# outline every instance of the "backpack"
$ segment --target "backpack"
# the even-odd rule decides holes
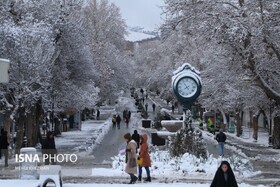
[[[112,121],[114,123],[118,122],[117,121],[116,118],[113,118]]]

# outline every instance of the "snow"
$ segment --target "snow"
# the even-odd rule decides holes
[[[62,148],[66,145],[77,145],[76,150],[77,152],[79,149],[83,149],[87,150],[90,149],[94,149],[96,145],[101,143],[104,137],[110,129],[111,125],[110,119],[105,120],[107,121],[97,120],[91,120],[83,122],[81,127],[81,131],[77,132],[78,131],[73,131],[63,132],[62,136],[55,139],[56,143],[58,149]],[[100,109],[100,113],[113,113],[114,109],[110,108],[105,110]]]
[[[186,178],[201,180],[211,181],[214,175],[222,160],[228,160],[232,166],[234,170],[235,175],[238,181],[240,181],[246,178],[260,173],[258,172],[253,172],[250,167],[248,167],[248,159],[241,159],[240,157],[226,158],[214,158],[211,154],[207,160],[202,159],[188,153],[184,154],[182,158],[172,158],[167,151],[156,150],[157,148],[153,146],[154,151],[150,153],[151,159],[152,160],[151,175],[157,178],[168,178],[169,180],[173,179]],[[125,155],[119,155],[113,158],[113,169],[114,169],[120,172],[105,172],[108,177],[111,173],[113,177],[117,175],[123,176],[125,164],[124,165]],[[99,176],[102,174],[97,174],[99,171],[99,169],[93,169],[92,174]]]
[[[170,184],[162,183],[137,183],[132,185],[135,187],[144,187],[142,186],[156,187],[171,186],[171,185],[175,187],[209,187],[209,184],[189,183],[190,184],[182,183],[174,183]],[[19,183],[21,187],[37,187],[38,183],[38,181],[34,180],[25,181],[19,180],[1,180],[1,182],[0,187],[18,187]],[[67,184],[63,184],[63,187],[93,187],[91,186],[98,187],[115,187],[132,186],[128,184],[84,184],[69,184],[65,183]],[[241,187],[252,187],[254,186],[250,185],[242,183],[242,184],[238,185]],[[264,187],[263,185],[259,185],[256,187]]]
[[[126,174],[127,175],[124,171],[119,170],[115,170],[106,168],[95,168],[93,169],[92,170],[92,176],[111,177],[122,176],[126,176],[127,178]]]
[[[21,153],[26,153],[30,154],[31,153],[35,153],[36,151],[36,149],[32,147],[25,147],[27,148],[22,148],[21,151]]]
[[[172,136],[176,134],[177,133],[172,132],[174,133],[167,131],[159,131],[158,130],[157,135],[161,137]]]

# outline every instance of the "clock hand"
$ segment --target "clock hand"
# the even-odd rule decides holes
[[[188,89],[188,86],[184,81],[183,83],[186,89],[187,87]]]

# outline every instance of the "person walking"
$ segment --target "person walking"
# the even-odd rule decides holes
[[[140,150],[138,159],[143,159],[142,164],[138,166],[139,173],[138,180],[141,181],[142,179],[142,167],[144,167],[146,171],[147,177],[145,181],[150,182],[151,182],[150,172],[149,167],[151,167],[151,162],[149,152],[148,144],[147,142],[148,138],[147,134],[144,134],[140,136]]]
[[[132,134],[132,138],[137,144],[137,149],[139,149],[140,141],[140,136],[137,131],[138,130],[134,130],[134,133]]]
[[[125,161],[126,163],[125,172],[129,174],[130,176],[130,180],[129,184],[133,184],[137,181],[137,177],[134,175],[137,174],[137,170],[136,157],[137,159],[136,152],[137,144],[132,138],[130,133],[126,133],[124,136],[124,140],[125,140],[127,144],[126,149],[126,154]]]
[[[175,107],[173,103],[172,106],[172,114],[174,114]]]
[[[57,161],[53,158],[55,158],[55,154],[57,154],[57,153],[54,137],[53,133],[51,131],[47,132],[47,135],[45,140],[43,140],[42,147],[42,152],[45,163],[45,165],[49,165],[50,164],[54,165],[56,162]]]
[[[131,111],[129,109],[128,114],[128,118],[130,121],[131,115]]]
[[[116,126],[116,121],[117,123],[116,115],[113,115],[112,120],[113,127],[115,130]]]
[[[148,112],[148,103],[146,103],[145,106],[146,112]]]
[[[120,129],[121,118],[120,115],[117,115],[116,121],[118,129]]]
[[[224,156],[224,145],[227,138],[227,137],[223,131],[223,129],[220,129],[218,134],[217,134],[215,139],[216,139],[219,145],[219,152],[220,156]]]
[[[8,155],[9,157],[8,152],[9,143],[8,140],[8,132],[4,130],[2,131],[1,129],[0,145],[1,152],[1,156],[4,155],[5,157],[5,167],[8,167]]]
[[[152,105],[153,110],[153,114],[155,112],[155,108],[156,106],[154,102]]]
[[[141,87],[140,91],[143,97],[144,91]]]
[[[220,165],[215,174],[214,179],[213,179],[211,184],[210,187],[238,187],[238,185],[234,174],[230,165],[227,161],[222,161]]]
[[[126,117],[128,112],[126,108],[123,112],[123,119]]]
[[[98,108],[96,111],[96,119],[99,120],[100,120],[100,112]]]
[[[129,117],[127,115],[124,119],[124,120],[126,124],[127,129],[129,126]]]
[[[207,123],[207,127],[208,131],[214,135],[215,135],[215,129],[213,121],[212,122],[211,118],[208,118]]]

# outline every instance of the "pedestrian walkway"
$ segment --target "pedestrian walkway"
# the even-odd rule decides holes
[[[132,134],[136,127],[138,123],[140,114],[138,114],[134,112],[132,112],[128,127],[127,129],[126,124],[123,119],[123,110],[136,111],[136,107],[134,103],[134,99],[129,97],[120,97],[118,101],[118,105],[116,108],[115,114],[119,114],[121,116],[122,120],[120,125],[120,129],[116,128],[111,128],[105,136],[103,142],[99,145],[95,149],[93,152],[95,158],[94,158],[93,162],[94,164],[106,162],[111,162],[111,157],[115,157],[114,156],[119,154],[120,150],[124,149],[126,145],[126,143],[123,138],[123,135],[128,132]]]
[[[280,179],[280,150],[278,149],[273,149],[270,147],[266,146],[261,143],[255,142],[249,142],[245,139],[239,138],[234,135],[230,134],[228,134],[229,140],[228,145],[233,147],[237,150],[239,154],[244,156],[248,158],[251,162],[253,166],[256,171],[260,170],[262,173],[255,177],[262,178],[276,178]]]

